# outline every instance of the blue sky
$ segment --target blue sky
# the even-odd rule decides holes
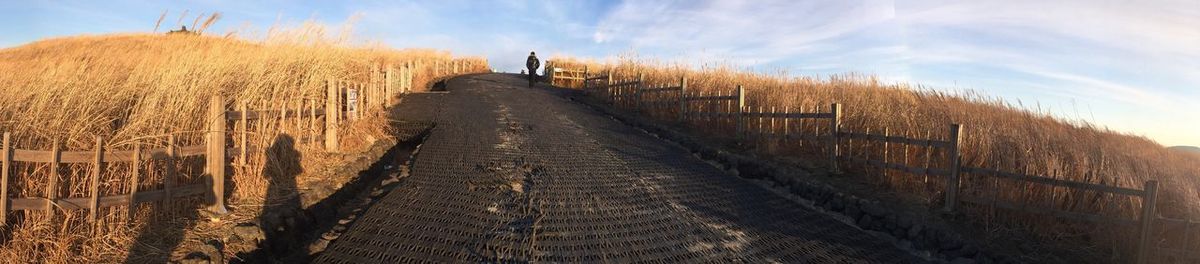
[[[858,1],[537,1],[172,1],[150,2],[120,0],[114,1],[4,1],[0,6],[0,47],[14,46],[43,38],[71,35],[150,31],[164,9],[170,12],[164,25],[173,27],[183,9],[191,15],[220,11],[225,17],[209,31],[221,32],[312,20],[337,25],[353,19],[356,36],[396,47],[425,47],[449,50],[459,54],[486,55],[497,69],[516,72],[529,50],[537,50],[542,57],[558,54],[582,57],[603,58],[632,53],[661,60],[691,63],[726,62],[759,71],[782,71],[802,75],[824,75],[848,72],[876,74],[887,80],[917,83],[942,90],[974,90],[1041,108],[1064,118],[1081,119],[1124,132],[1150,137],[1166,145],[1200,145],[1200,40],[1200,0],[1133,1],[1025,1],[925,1],[862,0]]]

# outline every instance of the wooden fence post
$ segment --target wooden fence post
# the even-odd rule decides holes
[[[606,82],[604,86],[605,93],[607,97],[605,100],[610,103],[614,103],[613,96],[613,91],[612,87],[613,81],[613,71],[609,70],[606,77]]]
[[[359,104],[362,100],[361,93],[358,89],[358,85],[355,83],[349,83],[345,91],[345,103],[347,107],[346,114],[346,120],[352,122],[359,119],[359,111],[361,111]],[[353,98],[353,101],[350,100]]]
[[[403,94],[407,92],[407,81],[408,77],[407,76],[410,69],[410,62],[405,62],[401,68],[398,76],[399,80],[399,88],[398,93]]]
[[[625,81],[621,79],[614,79],[612,83],[608,87],[607,93],[610,95],[609,100],[614,107],[619,107],[619,105],[621,98],[620,96],[622,91],[622,83]]]
[[[135,143],[134,150],[132,154],[131,165],[130,195],[128,203],[128,216],[130,224],[136,216],[137,200],[137,194],[139,187],[141,167],[142,151],[140,143]]]
[[[291,110],[293,113],[293,118],[295,121],[295,127],[297,136],[296,141],[298,143],[303,144],[302,132],[304,127],[305,105],[306,99],[302,96],[296,100],[297,104],[295,110]]]
[[[173,188],[177,172],[176,159],[176,141],[174,133],[173,134],[168,135],[168,143],[166,149],[166,161],[165,159],[167,169],[164,174],[164,197],[162,203],[164,210],[169,212],[173,206]]]
[[[336,98],[337,106],[337,120],[341,121],[344,120],[348,120],[349,116],[348,115],[349,106],[345,104],[347,102],[347,98],[343,97],[347,94],[348,85],[348,81],[337,80],[339,81],[335,81],[336,85],[337,93],[332,96]]]
[[[13,158],[13,149],[10,132],[5,132],[3,135],[2,147],[0,147],[0,227],[6,226],[7,213],[11,207],[10,201],[8,195],[8,186]]]
[[[309,98],[304,100],[308,102],[308,108],[301,111],[308,111],[308,123],[307,128],[305,132],[307,139],[305,143],[312,147],[316,142],[316,114],[317,116],[316,109],[318,101],[314,99]]]
[[[225,102],[223,96],[217,95],[210,98],[209,110],[209,114],[206,161],[207,165],[206,168],[211,180],[207,183],[211,186],[212,203],[209,208],[209,211],[220,214],[228,213],[225,206],[226,161],[226,119]]]
[[[338,122],[339,108],[340,106],[338,102],[339,93],[334,81],[330,80],[327,86],[327,94],[325,110],[325,119],[324,138],[325,150],[328,152],[334,152],[338,151],[339,144],[338,137]]]
[[[960,153],[961,136],[962,128],[960,124],[951,124],[949,142],[950,142],[949,155],[949,174],[947,178],[944,210],[947,212],[954,212],[957,202],[957,195],[959,188],[959,180],[960,164],[961,160]]]
[[[589,78],[590,70],[588,66],[584,64],[583,76],[583,80],[581,85],[581,89],[583,89],[586,93],[590,94],[594,93],[589,90],[589,83],[587,79]]]
[[[759,105],[757,111],[753,112],[757,117],[749,120],[755,125],[753,131],[748,131],[747,138],[756,141],[761,138],[764,133],[763,131],[764,119],[762,113],[765,113],[766,109],[761,105]],[[753,142],[756,144],[761,144],[761,142]],[[753,111],[752,107],[750,111]]]
[[[835,103],[831,105],[831,113],[832,116],[830,124],[830,138],[831,142],[830,151],[831,172],[834,174],[840,174],[840,168],[838,163],[838,159],[840,155],[839,141],[840,133],[841,104]]]
[[[381,83],[377,82],[374,86],[375,86],[375,101],[376,99],[375,105],[378,114],[382,112],[387,108],[388,104],[389,97],[386,88],[386,83]],[[380,79],[385,79],[384,77]]]
[[[360,109],[357,109],[358,103],[361,99],[354,83],[347,82],[345,87],[342,92],[341,98],[341,102],[345,105],[345,110],[344,116],[346,121],[352,122],[357,119],[356,116],[356,112]]]
[[[327,96],[337,103],[333,106],[337,107],[337,111],[333,112],[337,120],[341,120],[345,118],[341,103],[341,96],[344,94],[342,90],[344,89],[344,81],[336,80],[330,82],[334,93],[332,93]]]
[[[552,86],[560,85],[556,81],[557,76],[556,67],[552,61],[548,60],[545,66],[543,66],[543,78],[545,78],[545,82]],[[561,86],[568,88],[575,88],[571,86],[569,81],[568,84],[564,84]]]
[[[378,75],[381,71],[380,66],[381,68],[381,65],[376,63],[372,63],[369,68],[368,80],[367,81],[368,85],[372,86],[378,83],[379,79],[380,79]]]
[[[637,76],[637,85],[633,87],[635,89],[633,94],[634,98],[634,105],[635,111],[641,112],[643,107],[642,100],[643,92],[646,88],[644,81],[644,73],[639,72]]]
[[[1139,238],[1137,248],[1137,259],[1136,263],[1140,264],[1149,263],[1149,259],[1153,252],[1154,245],[1152,245],[1152,226],[1157,217],[1156,207],[1158,195],[1157,187],[1159,182],[1155,180],[1149,180],[1144,183],[1142,202],[1142,209],[1139,226]]]
[[[362,85],[362,95],[363,107],[362,116],[369,116],[377,110],[379,97],[378,96],[377,87],[374,82],[369,82]]]
[[[883,161],[884,165],[882,168],[882,174],[884,181],[891,181],[888,177],[888,173],[890,169],[890,165],[888,164],[889,160],[889,146],[890,128],[886,126],[883,130],[883,144],[882,156],[881,160]]]
[[[392,74],[396,76],[393,77],[395,83],[395,87],[393,88],[393,92],[397,95],[405,93],[404,92],[405,68],[408,63],[404,63],[400,65],[402,66],[397,67],[396,72]]]
[[[355,103],[355,107],[354,118],[350,120],[359,120],[363,118],[363,113],[367,111],[367,105],[365,100],[367,100],[366,91],[364,84],[360,83],[356,83],[355,88],[355,97],[356,99]]]
[[[407,92],[407,81],[408,77],[407,77],[409,70],[410,72],[409,62],[405,62],[399,70],[399,74],[398,79],[399,77],[398,84],[399,85],[398,92],[399,94],[403,94]]]
[[[384,74],[384,84],[383,88],[384,92],[384,97],[386,102],[384,103],[385,107],[395,103],[393,99],[394,97],[394,89],[393,85],[394,81],[393,72],[393,68],[390,64],[386,67],[386,71]]]
[[[368,99],[364,101],[364,112],[366,116],[370,116],[375,114],[379,112],[382,108],[380,103],[382,98],[380,95],[379,88],[378,84],[374,83],[369,83],[365,85],[364,90],[368,92],[366,94]]]
[[[687,93],[686,95],[687,87],[687,80],[686,76],[680,78],[679,103],[679,107],[678,122],[682,123],[686,120],[687,106]]]
[[[239,118],[240,126],[237,127],[240,141],[239,158],[239,164],[242,166],[246,166],[248,161],[248,151],[249,145],[247,129],[249,125],[248,120],[248,115],[249,109],[245,101],[241,101],[239,105],[240,114]]]
[[[88,218],[94,228],[96,225],[96,220],[98,215],[100,194],[99,191],[99,184],[104,166],[104,148],[103,150],[104,140],[102,136],[95,136],[96,145],[94,152],[95,153],[94,158],[93,171],[91,177],[89,192],[90,196],[88,205],[90,210]]]
[[[59,172],[59,168],[61,161],[61,151],[58,139],[52,141],[52,156],[49,174],[49,179],[47,189],[47,200],[45,210],[49,217],[52,218],[54,214],[54,209],[57,198]]]
[[[788,146],[787,142],[791,139],[791,123],[789,120],[792,113],[791,107],[786,106],[782,108],[782,112],[785,117],[782,119],[780,128],[781,140],[777,141],[777,145]],[[803,147],[803,141],[799,141],[801,142],[800,146]],[[802,118],[798,120],[803,120]]]
[[[745,127],[744,129],[745,109],[745,95],[744,90],[742,85],[736,85],[736,105],[737,109],[735,113],[736,117],[736,136],[738,140],[744,139]]]

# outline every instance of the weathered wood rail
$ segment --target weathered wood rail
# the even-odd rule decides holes
[[[1155,257],[1173,257],[1188,261],[1200,261],[1200,252],[1190,250],[1194,241],[1186,237],[1180,249],[1162,247],[1153,241],[1155,226],[1180,225],[1189,236],[1193,226],[1200,225],[1197,221],[1163,218],[1157,214],[1158,181],[1149,180],[1139,189],[1057,179],[1043,175],[1030,175],[984,168],[968,167],[961,164],[963,125],[949,124],[944,138],[934,138],[930,132],[924,137],[890,134],[888,129],[876,134],[869,131],[850,131],[840,126],[841,104],[832,104],[827,112],[803,112],[791,109],[780,110],[746,105],[745,90],[740,85],[728,90],[705,93],[689,90],[686,77],[681,77],[677,84],[647,84],[639,73],[635,79],[614,80],[614,74],[610,71],[592,74],[586,69],[580,70],[554,70],[565,72],[583,71],[581,89],[589,95],[620,108],[628,109],[662,120],[709,128],[724,127],[740,141],[773,140],[797,140],[822,144],[832,170],[838,173],[846,162],[873,167],[881,170],[885,177],[890,172],[900,172],[943,181],[941,209],[948,212],[956,211],[960,204],[965,204],[1053,216],[1062,219],[1110,225],[1116,227],[1133,227],[1138,235],[1136,242],[1136,263],[1151,263]],[[987,190],[961,190],[964,177],[994,181],[1002,180],[1130,197],[1139,200],[1141,211],[1133,217],[1110,216],[1092,212],[1078,212],[1034,205],[1029,201],[1010,201],[996,195],[994,185],[989,196],[974,195]],[[804,132],[802,126],[795,126],[805,120],[827,123],[824,132],[818,131]],[[919,165],[910,165],[909,153],[921,153]],[[899,161],[893,157],[900,148],[904,157]]]

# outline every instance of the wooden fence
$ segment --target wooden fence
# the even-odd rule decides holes
[[[59,197],[58,175],[48,176],[46,182],[45,197],[30,197],[2,199],[0,203],[0,225],[6,225],[9,211],[43,211],[52,216],[59,207],[63,210],[89,210],[88,219],[94,221],[100,208],[122,205],[132,206],[142,202],[157,201],[206,194],[210,188],[199,184],[180,186],[174,186],[175,179],[178,175],[176,170],[167,170],[163,189],[153,190],[138,190],[136,184],[125,194],[105,196],[98,195],[100,173],[106,165],[117,162],[127,162],[135,164],[152,160],[160,160],[170,163],[183,157],[206,156],[208,145],[176,146],[174,136],[170,137],[168,146],[164,148],[146,149],[136,146],[133,150],[115,151],[104,149],[104,138],[96,137],[96,148],[92,151],[62,151],[57,143],[48,151],[18,149],[13,145],[10,133],[5,133],[2,147],[0,151],[2,163],[0,182],[0,196],[9,197],[8,193],[12,169],[16,162],[40,163],[49,164],[49,172],[57,174],[62,166],[72,164],[87,163],[91,165],[91,172],[89,176],[89,197]],[[132,166],[132,181],[136,182],[142,173],[139,166]],[[218,179],[221,175],[213,174],[214,179]],[[223,207],[213,208],[222,211]]]
[[[210,98],[202,145],[178,145],[175,134],[168,134],[166,147],[144,148],[142,144],[134,144],[131,149],[118,150],[106,148],[105,139],[97,135],[94,149],[85,151],[63,151],[56,141],[50,150],[36,150],[22,149],[15,145],[10,132],[4,133],[0,153],[0,226],[8,226],[9,213],[15,211],[40,211],[52,216],[59,210],[88,210],[88,220],[95,225],[100,209],[125,205],[131,218],[140,203],[161,202],[164,207],[172,206],[172,200],[204,196],[209,211],[225,214],[225,190],[228,166],[244,166],[255,148],[249,139],[251,122],[260,122],[291,125],[303,130],[299,140],[330,152],[339,151],[339,126],[371,114],[382,114],[397,96],[413,90],[415,76],[425,70],[440,74],[452,75],[475,70],[470,61],[441,62],[430,69],[421,68],[421,62],[405,63],[401,68],[374,66],[367,83],[331,80],[326,83],[327,92],[324,97],[301,100],[292,108],[252,110],[245,101],[239,101],[230,111],[225,97],[218,95]],[[45,164],[49,168],[43,195],[39,197],[11,197],[8,191],[13,188],[11,180],[18,162],[30,165]],[[88,164],[87,197],[60,197],[61,187],[58,179],[63,177],[63,168],[73,164]],[[118,163],[129,166],[130,171],[121,171],[119,177],[127,175],[130,187],[124,190],[102,190],[100,180],[107,167]],[[161,162],[168,165],[153,172],[163,176],[161,188],[141,189],[142,177],[149,173],[142,164]],[[184,171],[174,164],[189,156],[205,160],[202,175],[184,175]],[[177,180],[185,176],[197,176],[205,182],[179,185]],[[100,193],[118,193],[105,196]]]
[[[550,84],[556,86],[577,88],[581,87],[585,77],[587,74],[585,69],[574,69],[559,67],[557,67],[554,61],[547,60],[546,64],[543,69],[543,75]]]
[[[1195,241],[1185,238],[1181,249],[1160,247],[1153,237],[1155,225],[1172,225],[1183,226],[1187,233],[1200,222],[1159,217],[1156,210],[1158,182],[1153,180],[1145,182],[1142,189],[1136,189],[1056,179],[1042,175],[1029,175],[982,168],[968,167],[961,164],[961,139],[964,127],[958,124],[950,124],[943,139],[890,134],[888,130],[874,133],[870,131],[850,131],[841,127],[840,114],[842,109],[840,104],[831,104],[828,112],[805,112],[787,109],[781,111],[770,108],[747,106],[743,87],[738,86],[727,92],[719,90],[706,94],[688,90],[686,78],[681,78],[677,84],[665,85],[649,85],[641,77],[616,81],[610,72],[584,76],[581,89],[589,95],[620,108],[629,109],[660,120],[707,128],[722,127],[740,141],[773,140],[795,140],[821,144],[835,173],[842,168],[839,164],[849,162],[874,167],[886,174],[890,172],[902,172],[942,180],[942,210],[952,212],[962,203],[1053,216],[1057,218],[1117,226],[1133,226],[1137,231],[1136,254],[1137,263],[1159,262],[1151,259],[1169,257],[1191,261],[1200,261],[1200,254],[1190,250]],[[1139,200],[1141,212],[1134,217],[1123,218],[1085,212],[1076,212],[1032,205],[1030,201],[1006,201],[996,194],[997,186],[961,190],[964,175],[976,180],[996,182],[1003,180],[1029,185],[1039,185],[1105,194],[1115,200],[1117,195]],[[805,121],[826,123],[825,131],[803,131]],[[910,153],[922,153],[924,157],[918,157],[918,165],[911,165]],[[902,148],[904,157],[898,161],[895,157]]]

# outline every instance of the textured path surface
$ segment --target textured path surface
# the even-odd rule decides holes
[[[916,263],[922,261],[860,230],[803,207],[747,181],[725,173],[691,156],[683,149],[636,130],[555,94],[560,91],[524,87],[524,80],[512,75],[490,74],[451,79],[446,94],[413,94],[397,110],[404,118],[437,122],[436,126],[414,159],[411,176],[370,208],[315,261],[321,263],[472,262],[678,262],[897,263]]]

